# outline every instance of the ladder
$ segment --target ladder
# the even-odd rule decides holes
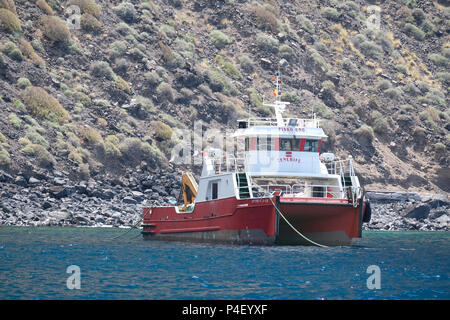
[[[248,183],[247,174],[245,173],[236,173],[236,177],[237,185],[238,190],[239,198],[242,199],[250,198],[250,192]]]

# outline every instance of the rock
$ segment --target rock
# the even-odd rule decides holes
[[[53,182],[54,184],[58,186],[62,186],[66,184],[66,180],[64,179],[59,178],[55,178]]]
[[[40,180],[37,179],[33,177],[31,177],[28,182],[30,185],[35,185],[41,182],[40,181]]]
[[[16,185],[25,186],[27,185],[27,183],[26,179],[22,176],[17,176],[14,180],[14,182]]]
[[[14,179],[12,176],[1,170],[0,171],[0,183],[4,182],[11,183],[15,180]]]
[[[127,196],[128,197],[123,198],[122,202],[124,203],[131,204],[137,204],[137,201],[131,197]]]
[[[136,191],[132,191],[132,198],[139,202],[142,202],[143,201],[145,196],[142,192]]]
[[[430,207],[427,205],[422,205],[408,212],[405,216],[407,218],[412,218],[420,220],[423,219],[427,218],[430,212]]]
[[[156,185],[158,186],[154,186],[153,185],[152,190],[156,192],[161,196],[166,196],[167,194],[167,193],[165,189],[162,185]]]
[[[42,209],[45,210],[46,210],[52,207],[52,205],[49,201],[45,201],[42,206]]]
[[[56,186],[52,186],[54,187],[50,187],[49,191],[50,195],[54,198],[59,199],[66,197],[76,192],[76,188],[74,187],[68,187]]]

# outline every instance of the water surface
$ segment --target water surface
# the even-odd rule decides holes
[[[450,252],[449,248],[450,232],[364,232],[362,238],[357,246],[327,248],[292,246],[271,247],[194,244],[176,242],[144,241],[137,230],[97,228],[26,227],[0,227],[0,299],[450,299]],[[371,265],[378,265],[381,271],[381,290],[368,290],[366,282],[368,277],[367,268]],[[71,275],[65,272],[69,265],[78,265],[81,271],[81,289],[69,290],[66,285],[66,279]]]

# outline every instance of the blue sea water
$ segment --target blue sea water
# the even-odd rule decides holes
[[[17,227],[0,227],[0,299],[450,299],[450,252],[449,247],[450,233],[442,232],[364,232],[359,244],[354,246],[325,248],[294,246],[276,246],[272,247],[219,245],[153,241],[144,241],[137,230],[98,228]],[[79,265],[81,289],[67,289],[66,280],[71,274],[65,272],[70,265]],[[379,266],[381,273],[380,289],[368,290],[367,279],[372,275],[366,272],[370,264]]]

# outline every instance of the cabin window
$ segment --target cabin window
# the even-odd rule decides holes
[[[318,152],[319,144],[319,140],[310,140],[306,139],[305,142],[303,151],[310,152]]]
[[[280,139],[280,151],[298,151],[300,150],[300,146],[301,140],[299,139]]]
[[[300,146],[301,140],[299,139],[292,139],[292,151],[298,151],[300,150]]]
[[[212,184],[212,199],[217,199],[218,197],[218,184],[219,183],[215,182],[213,183]]]
[[[291,143],[291,139],[280,139],[280,151],[291,151],[292,148]]]
[[[258,137],[257,140],[257,150],[268,151],[273,150],[274,148],[274,146],[275,140],[270,137]]]

